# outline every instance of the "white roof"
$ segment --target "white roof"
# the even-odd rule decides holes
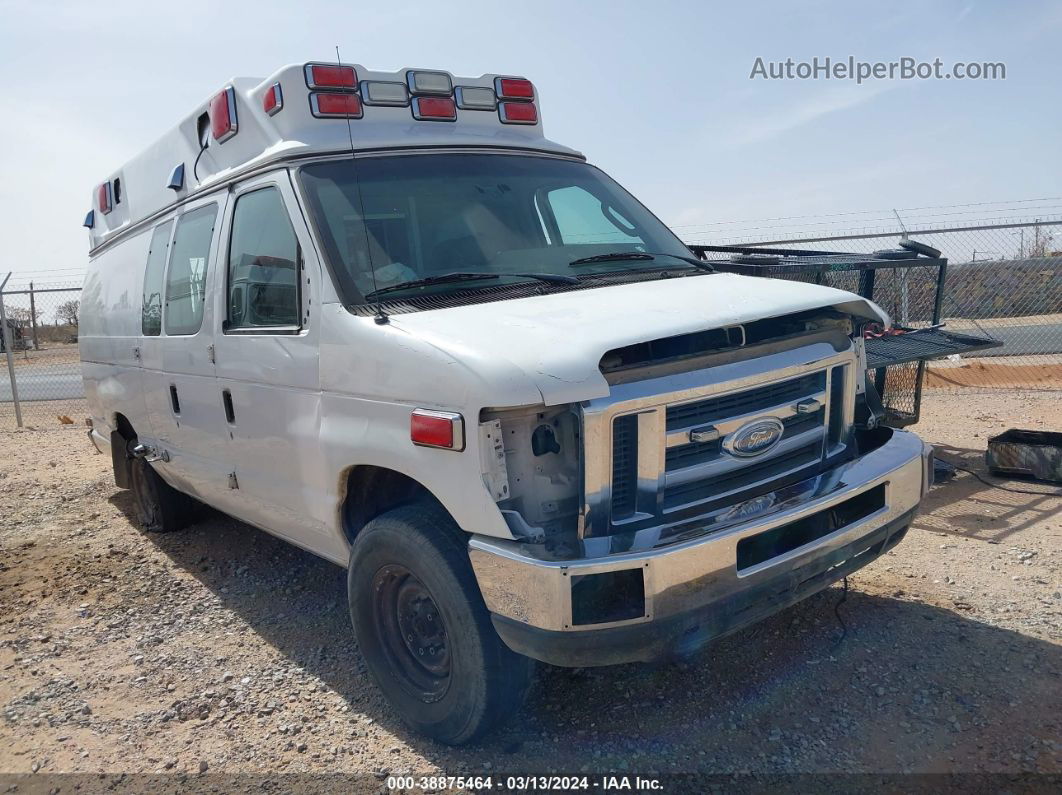
[[[219,143],[207,131],[208,147],[201,152],[200,141],[203,119],[216,92],[144,152],[104,178],[105,190],[110,191],[112,209],[104,215],[98,204],[99,184],[92,191],[93,226],[89,229],[90,250],[202,188],[217,185],[264,164],[290,157],[350,151],[352,138],[354,150],[395,148],[457,146],[514,148],[580,156],[578,152],[546,139],[543,135],[540,100],[536,95],[537,122],[532,124],[503,124],[498,110],[457,109],[455,122],[416,120],[410,106],[368,105],[365,83],[375,81],[407,85],[410,72],[427,72],[448,76],[454,89],[465,87],[494,90],[498,75],[488,74],[474,78],[456,77],[440,70],[401,69],[395,72],[371,71],[357,64],[343,64],[355,68],[363,105],[363,117],[350,119],[349,136],[346,118],[317,118],[311,110],[311,89],[308,84],[306,64],[288,65],[267,78],[235,78],[218,90],[233,88],[237,133]],[[263,99],[279,83],[283,108],[271,115],[264,110]],[[172,173],[183,163],[183,185],[177,190],[167,187]]]

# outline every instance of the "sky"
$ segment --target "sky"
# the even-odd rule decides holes
[[[338,43],[345,61],[376,69],[435,68],[470,77],[492,72],[527,76],[536,84],[546,136],[582,151],[689,241],[775,233],[783,217],[786,232],[815,228],[815,219],[860,211],[868,221],[891,215],[891,209],[1037,200],[1015,208],[1062,212],[1062,107],[1058,85],[1062,56],[1062,4],[1055,2],[898,1],[872,4],[821,1],[716,3],[670,0],[509,3],[485,2],[198,2],[0,2],[0,137],[4,186],[0,193],[0,274],[16,271],[11,283],[78,281],[87,256],[87,236],[80,224],[90,206],[92,187],[236,76],[268,76],[283,64],[332,59]],[[750,77],[756,62],[796,61],[831,59],[943,61],[945,71],[955,62],[1004,62],[1006,80],[768,80]]]

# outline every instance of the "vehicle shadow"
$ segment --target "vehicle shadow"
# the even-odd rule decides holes
[[[1062,646],[980,622],[978,617],[914,601],[860,593],[857,573],[845,603],[838,604],[842,591],[835,586],[755,626],[717,641],[692,659],[672,664],[566,670],[542,666],[526,707],[505,726],[477,746],[452,749],[416,735],[402,725],[369,679],[353,638],[345,603],[344,570],[228,517],[212,514],[182,533],[145,536],[177,566],[191,574],[265,642],[352,705],[348,718],[370,717],[431,763],[453,773],[577,771],[731,772],[1029,770],[1062,770],[1054,739],[1062,735],[1062,710],[1058,710]],[[131,517],[132,506],[128,492],[118,492],[110,501]]]
[[[933,446],[937,455],[943,461],[972,471],[987,481],[983,482],[969,472],[956,469],[955,476],[933,487],[924,501],[917,524],[921,527],[939,532],[976,538],[994,543],[1013,542],[1020,532],[1062,511],[1062,491],[1056,486],[1028,479],[996,477],[989,472],[984,460],[984,451],[939,444]]]

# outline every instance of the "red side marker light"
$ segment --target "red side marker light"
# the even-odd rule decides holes
[[[499,104],[499,112],[500,120],[505,123],[520,124],[534,124],[538,122],[537,106],[532,102],[503,102]]]
[[[501,99],[518,99],[533,100],[535,96],[533,84],[528,80],[520,78],[496,78],[496,92]]]
[[[340,65],[314,64],[307,64],[305,68],[306,83],[309,88],[330,88],[356,90],[358,82],[356,73],[353,67]]]
[[[278,81],[268,88],[263,97],[263,110],[270,116],[274,115],[283,108],[283,99],[281,86]]]
[[[112,211],[112,199],[111,184],[109,181],[100,185],[97,190],[97,205],[100,212],[105,215]]]
[[[311,92],[310,97],[311,113],[318,118],[361,118],[363,113],[362,103],[359,95],[351,93],[341,93]]]
[[[417,408],[411,415],[410,439],[416,445],[460,451],[464,449],[464,436],[463,419],[461,414]]]
[[[422,120],[428,120],[451,121],[456,120],[456,107],[453,97],[434,97],[424,96],[414,98],[412,102],[412,112],[415,119]]]
[[[208,113],[210,120],[212,137],[220,144],[236,135],[238,130],[235,94],[233,87],[227,87],[210,101],[208,108]]]

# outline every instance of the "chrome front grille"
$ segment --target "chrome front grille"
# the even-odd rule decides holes
[[[819,372],[719,397],[677,405],[667,406],[667,431],[676,430],[731,417],[795,401],[815,391],[821,391],[824,385],[824,374]]]
[[[817,343],[779,353],[702,370],[613,386],[611,398],[593,402],[583,410],[587,447],[585,479],[584,538],[652,528],[665,534],[669,525],[687,524],[692,515],[738,505],[770,490],[812,475],[824,462],[845,450],[854,412],[855,356],[851,346],[839,353],[834,346]],[[781,438],[761,452],[750,454],[734,448],[734,439],[749,426],[757,426],[766,419],[768,426],[781,427]],[[595,440],[601,440],[607,461],[592,452]]]

